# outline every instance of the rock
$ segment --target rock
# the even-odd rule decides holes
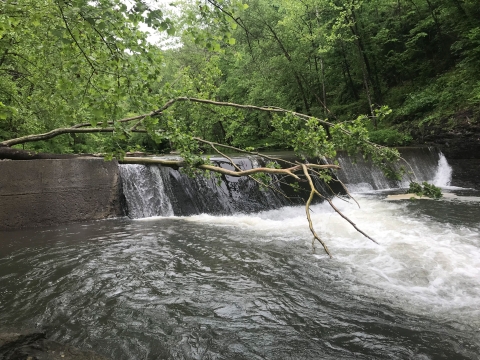
[[[480,159],[448,159],[448,164],[453,168],[451,186],[457,186],[467,188],[471,188],[480,189]]]
[[[415,194],[411,193],[406,193],[408,194],[402,194],[388,195],[386,199],[384,200],[407,200],[412,199],[433,200],[432,198],[424,196],[421,197]],[[451,193],[443,193],[443,198],[453,198],[457,197],[455,194]]]
[[[414,131],[411,134],[419,144],[424,144],[438,147],[445,155],[449,159],[480,159],[480,119],[470,111],[460,111],[453,116],[448,118],[440,119],[434,123],[424,124]]]

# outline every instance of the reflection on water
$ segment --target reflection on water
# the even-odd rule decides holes
[[[386,202],[380,193],[360,196],[361,211],[351,204],[337,203],[342,210],[381,244],[376,245],[358,234],[327,207],[320,205],[313,207],[313,219],[319,232],[332,250],[335,259],[330,260],[319,251],[312,255],[310,236],[302,207],[293,207],[249,215],[217,216],[201,215],[182,218],[157,218],[142,220],[113,220],[65,226],[39,231],[0,232],[0,324],[21,328],[37,327],[45,330],[52,339],[101,353],[113,359],[442,359],[477,359],[480,352],[480,203],[475,192],[462,192],[467,197],[453,200]]]

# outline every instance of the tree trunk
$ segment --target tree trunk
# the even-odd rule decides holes
[[[309,115],[311,115],[310,107],[304,88],[303,84],[301,80],[300,76],[294,68],[293,70],[294,76],[296,80],[298,86],[303,100],[306,112]],[[268,24],[266,24],[266,25],[272,34],[274,38],[280,47],[283,53],[287,60],[291,63],[293,63],[293,61],[289,53],[281,41],[272,27]]]
[[[344,46],[344,42],[340,41],[343,60],[344,65],[345,67],[345,71],[347,75],[349,85],[355,100],[359,100],[359,96],[355,88],[355,87],[350,70],[350,67],[348,61],[346,57],[346,52]]]

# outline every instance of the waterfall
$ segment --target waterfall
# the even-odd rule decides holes
[[[156,216],[187,216],[204,213],[218,215],[241,213],[251,213],[275,209],[286,206],[304,204],[306,192],[296,193],[284,182],[292,180],[271,176],[272,182],[270,189],[262,189],[257,182],[247,177],[240,178],[226,175],[218,177],[197,176],[192,178],[181,172],[173,169],[156,165],[129,165],[120,165],[120,173],[128,209],[127,212],[130,218],[140,218]],[[342,168],[337,174],[338,178],[347,186],[350,192],[359,192],[408,187],[408,181],[400,182],[387,179],[379,169],[362,158],[352,158],[340,152],[337,159]],[[452,171],[442,153],[432,148],[406,148],[400,150],[402,156],[409,164],[408,169],[413,172],[412,176],[417,182],[427,181],[439,186],[448,186]],[[233,159],[237,167],[244,169],[265,166],[264,160],[257,157],[242,157]],[[217,166],[233,169],[232,165],[225,159],[217,158],[210,160]],[[329,190],[316,179],[316,185],[326,195]],[[331,184],[335,193],[342,193],[342,188],[335,182]],[[300,186],[306,186],[303,182]]]
[[[452,178],[452,169],[448,163],[447,160],[443,154],[444,153],[440,153],[440,156],[437,167],[437,171],[433,180],[433,184],[440,187],[444,187],[449,186]]]
[[[397,181],[386,178],[380,169],[368,161],[364,160],[361,156],[356,157],[351,157],[341,152],[338,156],[339,163],[342,168],[338,173],[338,177],[348,187],[351,192],[360,192],[408,187],[409,181],[407,176],[401,181]],[[433,183],[437,186],[447,186],[451,179],[452,171],[444,155],[435,148],[399,148],[401,156],[406,162],[401,161],[399,165],[404,166],[412,180],[420,183],[425,181]]]
[[[128,213],[131,218],[141,218],[155,216],[169,216],[173,215],[173,209],[169,198],[167,195],[162,175],[165,170],[155,166],[133,165],[120,165],[119,169],[122,182],[123,190],[128,206]]]
[[[272,176],[271,190],[266,190],[260,187],[258,183],[247,177],[236,177],[225,175],[218,177],[196,176],[192,178],[181,172],[173,169],[156,165],[125,165],[120,165],[120,173],[127,205],[127,212],[130,218],[139,218],[157,216],[186,216],[203,213],[222,215],[242,212],[249,213],[278,208],[288,205],[300,204],[303,200],[294,195],[285,196],[284,191],[291,191],[288,186],[281,185],[276,177]],[[264,166],[263,160],[253,157],[233,158],[236,165],[242,169],[247,169]],[[215,165],[230,169],[234,169],[226,159],[210,159]]]

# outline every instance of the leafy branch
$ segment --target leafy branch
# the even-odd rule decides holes
[[[332,208],[336,212],[360,233],[369,239],[375,242],[375,240],[361,230],[346,216],[337,208],[329,198],[322,195],[316,187],[312,179],[312,175],[316,175],[327,180],[332,179],[330,175],[318,173],[324,171],[339,170],[340,166],[333,164],[294,163],[247,149],[238,148],[230,145],[217,143],[183,133],[182,141],[186,142],[180,148],[181,159],[175,160],[170,160],[154,158],[119,157],[119,163],[154,164],[176,168],[194,169],[213,172],[218,174],[238,177],[247,176],[251,177],[260,174],[279,175],[293,178],[297,182],[307,182],[310,190],[308,199],[306,201],[306,213],[313,239],[320,242],[326,253],[331,256],[327,246],[314,230],[310,214],[310,206],[315,195],[325,199]],[[142,132],[168,135],[169,129],[157,121],[152,122],[158,127],[152,130],[152,123],[145,120],[163,116],[166,110],[178,103],[183,102],[205,104],[220,107],[231,107],[244,110],[284,114],[302,120],[307,124],[317,124],[334,127],[337,134],[343,134],[343,138],[356,138],[356,129],[351,125],[345,126],[333,123],[307,115],[276,107],[263,107],[187,97],[177,97],[169,100],[156,110],[144,114],[106,122],[81,123],[67,128],[58,128],[45,133],[29,135],[0,142],[0,158],[2,154],[1,150],[16,145],[53,138],[63,134],[88,133]],[[251,155],[260,156],[274,163],[283,162],[285,167],[272,166],[255,168],[243,170],[234,163],[233,159],[218,148],[223,148]],[[227,160],[235,170],[230,170],[210,163],[205,158],[193,156],[191,152],[195,149],[190,143],[207,145],[215,152]],[[370,146],[370,152],[378,151],[377,160],[385,156],[385,148],[369,142],[361,137],[355,143],[360,150],[365,143]],[[309,131],[315,131],[315,126],[311,127]],[[123,123],[127,127],[119,128]],[[262,182],[261,185],[269,185]],[[390,156],[396,153],[392,152]]]

